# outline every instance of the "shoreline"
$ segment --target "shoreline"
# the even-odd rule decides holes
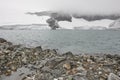
[[[45,49],[43,50],[41,46],[36,47],[32,48],[23,47],[22,45],[14,45],[10,42],[7,41],[7,40],[0,38],[0,77],[1,77],[4,75],[9,77],[12,76],[16,71],[17,73],[19,69],[24,67],[30,70],[30,74],[29,72],[29,70],[26,76],[24,72],[20,74],[24,77],[20,77],[20,79],[17,79],[17,76],[16,79],[19,80],[80,80],[112,80],[114,77],[116,80],[120,80],[120,78],[117,76],[120,76],[120,55],[118,54],[104,54],[100,55],[96,54],[74,54],[71,52],[67,52],[63,54],[58,54],[56,50],[54,49]],[[35,73],[31,73],[32,70]],[[5,80],[7,80],[6,79],[2,79]],[[111,76],[112,74],[112,78]],[[9,78],[8,79],[10,80]]]

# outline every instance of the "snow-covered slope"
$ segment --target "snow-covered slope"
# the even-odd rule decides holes
[[[75,27],[81,27],[82,25],[82,29],[88,29],[95,28],[99,28],[99,26],[104,28],[108,28],[110,23],[114,22],[113,21],[113,20],[106,19],[100,20],[90,21],[86,21],[88,20],[82,19],[72,18],[72,22],[62,21],[59,22],[60,27],[67,29],[73,29]]]
[[[108,28],[113,29],[120,29],[120,19],[118,19],[116,20],[108,26],[110,27]]]

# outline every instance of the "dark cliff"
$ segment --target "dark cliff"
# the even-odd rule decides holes
[[[40,12],[30,13],[30,12],[26,14],[41,16],[49,16],[50,18],[46,20],[46,21],[51,28],[52,30],[56,30],[54,29],[59,28],[58,22],[61,21],[67,21],[72,22],[72,16],[70,14],[59,12],[46,11]]]

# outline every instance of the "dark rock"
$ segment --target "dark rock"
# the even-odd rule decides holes
[[[71,57],[73,57],[73,53],[71,52],[67,52],[63,54],[62,55],[62,56],[69,57],[73,58]]]
[[[112,59],[114,56],[110,54],[106,54],[106,58],[108,58]]]
[[[3,43],[8,41],[2,38],[0,38],[0,43]]]
[[[8,50],[13,51],[15,47],[13,46],[11,46],[7,48]]]
[[[58,21],[57,20],[53,18],[49,18],[46,22],[48,23],[52,30],[56,30],[56,28],[59,28]]]
[[[42,47],[41,46],[37,46],[36,48],[35,46],[35,51],[37,52],[41,52],[42,51]]]
[[[11,45],[13,44],[11,42],[7,42],[4,44]]]
[[[120,60],[120,55],[116,54],[114,56],[115,61],[116,60]]]

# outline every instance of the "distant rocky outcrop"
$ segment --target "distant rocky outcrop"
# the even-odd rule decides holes
[[[76,18],[82,18],[88,21],[100,20],[105,19],[115,20],[120,18],[120,15],[111,14],[109,15],[83,15],[77,14],[73,14],[73,17]]]
[[[0,30],[26,30],[39,29],[49,29],[49,28],[47,24],[16,24],[14,25],[2,25],[0,26]]]
[[[49,16],[50,18],[46,20],[46,21],[51,28],[52,30],[56,30],[55,29],[60,27],[58,24],[59,21],[67,21],[72,22],[72,16],[70,14],[59,12],[45,11],[41,12],[30,13],[30,12],[26,14],[29,14],[34,15],[34,14],[38,16]]]
[[[53,31],[54,30],[57,28],[59,28],[58,21],[57,20],[53,18],[50,18],[46,21]]]
[[[120,19],[118,19],[116,20],[108,26],[110,27],[108,28],[113,29],[120,29]]]

